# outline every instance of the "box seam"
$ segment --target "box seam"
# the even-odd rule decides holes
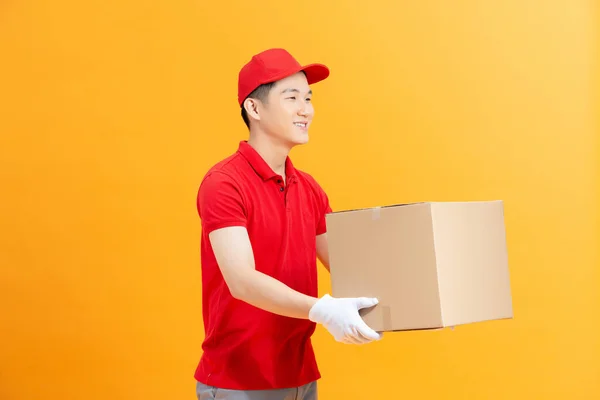
[[[440,283],[440,273],[438,265],[438,258],[436,242],[435,226],[434,207],[433,205],[430,205],[431,229],[432,237],[433,241],[434,259],[436,274],[438,295],[440,310],[441,323],[441,327],[445,327],[444,308],[442,298],[441,288]]]

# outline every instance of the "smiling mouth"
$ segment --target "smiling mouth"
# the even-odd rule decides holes
[[[302,128],[306,128],[307,127],[307,123],[305,122],[295,122],[294,125]]]

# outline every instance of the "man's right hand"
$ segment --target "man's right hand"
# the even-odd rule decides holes
[[[318,300],[310,310],[309,315],[309,319],[313,322],[321,324],[332,334],[336,341],[349,344],[362,344],[381,339],[382,335],[376,332],[367,325],[359,314],[360,309],[366,308],[374,306],[378,303],[377,299],[364,297],[356,298],[334,298],[326,294]]]

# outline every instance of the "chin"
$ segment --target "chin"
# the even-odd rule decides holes
[[[300,135],[296,134],[289,136],[282,141],[286,146],[290,148],[308,143],[309,139],[308,133]]]
[[[296,146],[301,145],[308,143],[309,139],[309,132],[304,130],[304,132],[297,130],[288,131],[279,136],[279,141],[287,147],[291,148]]]
[[[294,138],[293,143],[293,144],[298,145],[300,145],[305,144],[309,142],[309,137],[308,133],[305,134]]]

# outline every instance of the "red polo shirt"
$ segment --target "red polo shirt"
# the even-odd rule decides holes
[[[205,339],[202,346],[203,353],[195,374],[197,380],[208,385],[224,388],[245,390],[296,387],[320,378],[311,341],[316,325],[308,320],[283,317],[257,308],[232,297],[218,266],[207,235],[215,229],[232,226],[243,226],[247,228],[254,253],[256,269],[279,280],[297,291],[314,297],[318,296],[317,275],[316,236],[326,231],[325,214],[331,211],[326,193],[310,175],[294,168],[289,157],[286,161],[286,184],[247,142],[241,141],[237,152],[212,167],[205,176],[200,186],[197,201],[199,215],[202,222],[201,253]]]

